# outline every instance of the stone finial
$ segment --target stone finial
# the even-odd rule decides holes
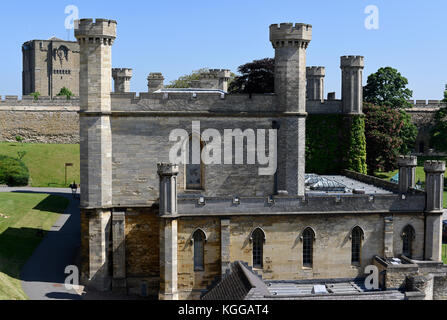
[[[415,187],[416,171],[417,161],[417,157],[413,156],[401,156],[398,158],[399,174],[399,191],[402,193],[407,193],[409,189]]]
[[[157,171],[160,176],[170,176],[177,175],[179,172],[179,166],[175,164],[167,163],[159,163],[158,165],[157,163],[158,170],[159,171]]]
[[[274,48],[288,46],[298,46],[304,43],[309,43],[312,39],[312,26],[308,24],[298,23],[295,24],[291,23],[282,23],[280,24],[272,24],[270,27],[270,40]]]
[[[429,160],[430,161],[426,161],[424,165],[424,171],[427,173],[445,173],[446,169],[446,165],[445,161]]]
[[[399,156],[398,161],[398,166],[401,167],[416,167],[417,165],[417,157],[415,156]]]

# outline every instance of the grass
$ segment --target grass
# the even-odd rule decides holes
[[[20,270],[32,254],[44,237],[46,232],[50,230],[58,218],[60,213],[63,213],[69,202],[67,198],[42,194],[7,193],[0,193],[0,236],[0,300],[23,300],[28,298],[22,290],[20,280]]]
[[[442,160],[447,161],[447,157],[418,157],[418,165],[416,169],[416,183],[419,179],[422,183],[424,187],[425,185],[425,181],[424,162],[427,160]],[[398,173],[398,169],[394,171],[390,172],[377,172],[375,175],[378,177],[389,181],[390,179]],[[443,180],[445,181],[444,190],[444,208],[447,209],[447,177]]]
[[[30,185],[34,187],[66,187],[75,180],[79,185],[80,179],[80,150],[79,145],[51,144],[0,143],[0,154],[14,157],[18,157],[18,152],[25,151],[26,153],[23,160],[29,169],[30,173]],[[73,163],[74,167],[67,167],[67,185],[65,185],[65,163]]]
[[[442,257],[444,265],[445,264],[447,264],[447,244],[443,244],[443,253]]]

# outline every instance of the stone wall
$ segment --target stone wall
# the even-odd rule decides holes
[[[46,143],[75,144],[79,144],[79,99],[68,100],[65,98],[51,100],[43,97],[37,101],[29,99],[17,100],[17,97],[9,97],[4,101],[0,101],[0,142],[16,142],[16,136],[24,137],[24,142],[31,143]]]
[[[263,216],[234,216],[230,218],[229,233],[230,261],[245,261],[252,267],[252,244],[250,240],[251,232],[256,228],[262,228],[266,237],[264,248],[264,269],[257,272],[266,280],[298,280],[340,278],[352,278],[364,276],[364,268],[373,263],[375,255],[383,253],[383,243],[384,227],[382,214],[344,214],[343,216],[327,215]],[[178,287],[180,299],[197,299],[221,274],[221,217],[183,217],[178,219]],[[140,294],[142,283],[146,283],[151,296],[156,296],[159,286],[159,238],[158,228],[160,221],[155,210],[141,209],[128,209],[126,215],[126,268],[128,293]],[[206,233],[205,254],[205,271],[194,271],[194,252],[191,240],[194,232],[198,227]],[[303,268],[301,232],[308,227],[312,227],[316,235],[314,242],[314,261],[313,268]],[[350,232],[354,226],[360,226],[364,231],[364,236],[360,266],[351,266],[351,247]],[[400,238],[400,221],[411,221],[417,236],[423,233],[423,217],[415,214],[399,214],[395,221],[394,237],[395,241]],[[386,286],[392,288],[404,286],[406,276],[412,274],[413,270],[388,270]],[[423,246],[415,245],[415,256],[422,257]],[[434,282],[435,287],[441,296],[443,286],[442,282]],[[402,246],[395,245],[395,256],[402,254]]]

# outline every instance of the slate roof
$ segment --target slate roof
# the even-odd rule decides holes
[[[201,300],[247,300],[254,296],[262,297],[270,294],[266,285],[260,277],[252,272],[251,268],[242,262],[238,261],[230,264],[230,269],[215,286],[210,289],[207,293],[202,296]]]

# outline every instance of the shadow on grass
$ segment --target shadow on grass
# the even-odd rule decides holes
[[[69,200],[64,197],[62,197],[55,195],[50,195],[47,197],[38,204],[33,209],[41,211],[51,212],[60,214],[64,212],[69,203]]]

